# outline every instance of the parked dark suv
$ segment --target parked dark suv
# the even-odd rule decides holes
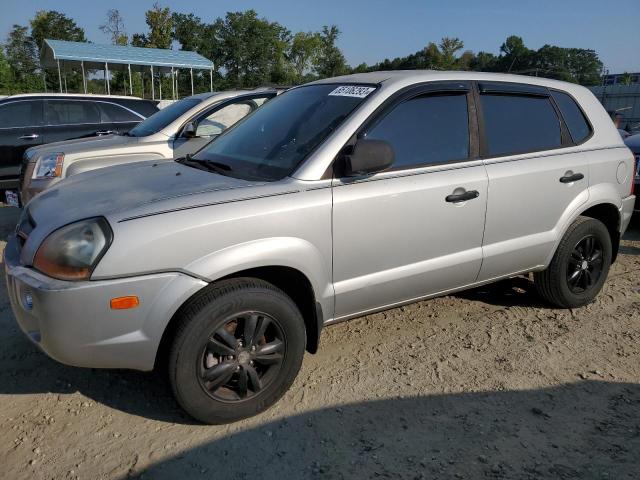
[[[28,94],[10,96],[0,100],[0,191],[18,187],[18,180],[23,153],[27,148],[37,145],[76,138],[113,133],[125,133],[147,117],[158,111],[155,102],[128,97],[62,94]]]

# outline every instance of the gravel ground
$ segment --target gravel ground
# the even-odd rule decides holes
[[[124,371],[103,371],[65,367],[49,359],[28,342],[16,327],[3,284],[0,296],[0,478],[59,479],[145,478],[150,479],[205,478],[213,479],[252,478],[426,478],[607,479],[640,478],[640,222],[636,221],[624,239],[620,255],[597,302],[577,310],[554,310],[539,301],[528,278],[520,277],[487,287],[376,314],[324,329],[319,354],[306,356],[298,378],[281,402],[261,416],[228,426],[205,426],[194,423],[177,407],[161,375]],[[16,220],[16,211],[4,207],[0,211],[0,238],[6,238]]]

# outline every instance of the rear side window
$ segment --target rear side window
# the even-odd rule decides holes
[[[116,104],[99,102],[97,104],[102,112],[102,122],[139,122],[143,119],[134,113]]]
[[[47,101],[46,116],[48,125],[58,125],[87,124],[100,123],[100,115],[97,107],[93,102],[85,101],[72,101],[50,100]]]
[[[426,95],[410,99],[400,104],[389,113],[366,134],[366,138],[386,141],[392,146],[395,156],[394,169],[414,167],[451,161],[468,159],[469,153],[469,134],[467,101],[465,93],[454,95]]]
[[[557,91],[550,91],[557,104],[563,117],[574,143],[579,143],[589,136],[591,132],[589,125],[583,113],[571,96],[565,93]]]
[[[495,94],[482,94],[481,99],[488,153],[493,156],[539,151],[561,147],[561,133],[559,120],[549,98],[547,97]]]
[[[0,105],[0,128],[17,128],[22,127],[37,126],[41,124],[42,114],[42,105],[41,101],[18,101]]]

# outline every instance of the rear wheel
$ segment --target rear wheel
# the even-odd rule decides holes
[[[225,281],[194,299],[181,315],[169,356],[169,377],[177,401],[193,417],[206,423],[218,424],[231,422],[257,414],[274,404],[288,389],[298,372],[304,355],[305,339],[304,323],[298,308],[288,296],[269,283],[254,279],[244,278]]]
[[[562,240],[547,270],[536,273],[534,277],[537,290],[544,299],[560,307],[567,308],[573,308],[585,305],[593,301],[601,289],[606,279],[610,267],[612,255],[612,247],[610,235],[604,224],[598,220],[586,217],[579,217],[569,228]]]

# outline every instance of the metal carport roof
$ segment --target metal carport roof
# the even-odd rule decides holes
[[[177,69],[190,69],[192,95],[194,90],[193,81],[193,70],[209,70],[210,74],[211,91],[213,87],[213,63],[198,53],[190,51],[97,44],[92,43],[45,39],[41,54],[41,62],[44,67],[57,68],[61,93],[62,91],[62,80],[61,69],[69,65],[76,65],[82,69],[83,82],[85,93],[87,89],[86,85],[85,70],[104,70],[107,89],[110,94],[109,79],[109,70],[129,70],[129,86],[132,94],[131,71],[144,72],[145,67],[149,68],[152,76],[152,95],[155,99],[154,80],[156,74],[171,73],[173,95],[176,99]]]
[[[198,53],[190,51],[111,45],[45,39],[42,55],[42,61],[45,67],[56,67],[58,60],[67,61],[84,62],[86,68],[103,68],[105,63],[122,65],[163,67],[169,70],[173,68],[213,69],[213,63]]]

